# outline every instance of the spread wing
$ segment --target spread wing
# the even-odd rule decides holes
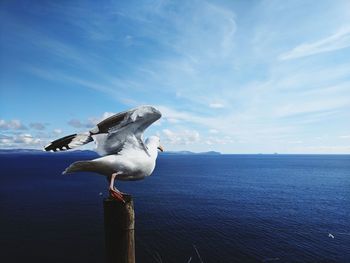
[[[142,139],[143,133],[150,125],[161,117],[161,114],[158,110],[151,106],[141,106],[134,109],[116,114],[98,123],[90,132],[96,142],[97,148],[97,152],[103,155],[114,154],[120,152],[125,146],[129,147],[143,149],[148,153]]]
[[[161,117],[161,114],[158,110],[151,106],[141,106],[136,108],[116,114],[98,123],[93,129],[88,132],[80,134],[73,134],[59,139],[52,142],[44,148],[47,151],[63,151],[78,147],[94,140],[97,147],[96,151],[102,155],[114,154],[117,153],[126,147],[144,149],[148,155],[147,150],[143,142],[142,137],[144,132],[150,125]]]

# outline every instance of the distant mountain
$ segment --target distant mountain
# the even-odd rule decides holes
[[[207,151],[209,152],[204,152],[200,154],[213,155],[221,155],[221,153],[220,152],[212,151]]]
[[[88,155],[90,156],[97,155],[96,152],[89,150],[75,150],[71,151],[53,152],[55,153],[50,152],[46,152],[42,150],[34,149],[0,149],[0,154],[57,154],[61,155],[63,154],[76,155]],[[163,155],[219,155],[222,153],[214,151],[202,152],[201,152],[181,151],[166,151],[161,154]]]
[[[38,154],[49,155],[53,154],[58,155],[87,155],[92,156],[97,155],[94,151],[86,150],[75,150],[71,151],[53,152],[47,152],[42,150],[34,149],[0,149],[0,154]]]
[[[0,149],[0,154],[4,154],[21,153],[25,154],[36,153],[43,153],[43,151],[42,150],[32,149]]]

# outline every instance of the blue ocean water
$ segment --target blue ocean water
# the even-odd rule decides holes
[[[160,155],[155,173],[145,180],[133,182],[118,182],[118,188],[133,195],[136,215],[136,260],[140,262],[171,262],[200,262],[195,247],[204,262],[350,262],[350,155]],[[84,173],[61,176],[61,171],[73,161],[92,158],[88,155],[70,154],[12,154],[0,154],[1,175],[0,180],[0,194],[1,262],[105,262],[102,198],[107,195],[107,182],[102,176]]]

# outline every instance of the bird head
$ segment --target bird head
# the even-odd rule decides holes
[[[164,150],[165,149],[161,146],[160,142],[160,138],[156,136],[152,136],[148,138],[147,137],[146,144],[147,146],[153,148],[160,150],[162,153]]]

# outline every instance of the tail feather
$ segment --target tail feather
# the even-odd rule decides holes
[[[52,142],[43,149],[46,151],[63,151],[78,147],[82,145],[86,144],[92,141],[93,141],[91,134],[88,132],[86,133],[69,135],[62,138],[56,140]]]
[[[86,171],[94,171],[95,169],[95,164],[91,161],[78,161],[73,163],[62,172],[62,174],[73,173],[73,172]]]
[[[95,160],[87,161],[78,161],[73,163],[62,172],[62,174],[65,174],[77,172],[93,172],[104,175],[108,176],[112,174],[112,173],[116,171],[111,167],[103,163],[99,162]]]

